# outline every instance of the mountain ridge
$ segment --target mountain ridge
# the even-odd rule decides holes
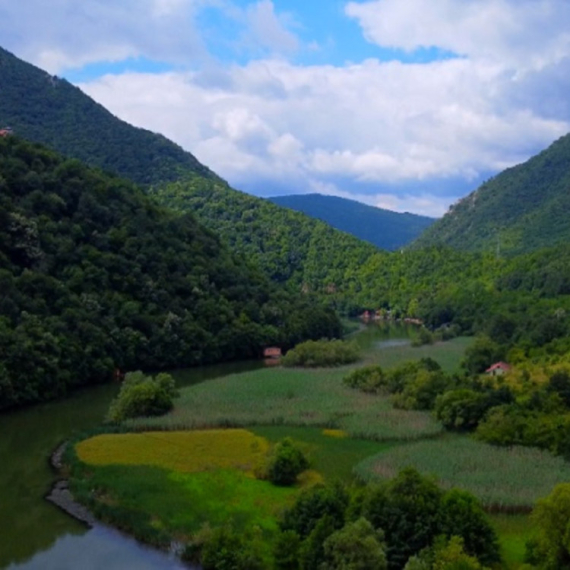
[[[273,203],[298,211],[325,222],[338,230],[343,231],[383,249],[391,251],[398,249],[408,244],[418,237],[422,231],[431,225],[436,219],[407,212],[400,213],[364,204],[355,200],[340,197],[311,193],[312,194],[291,195],[268,198]]]

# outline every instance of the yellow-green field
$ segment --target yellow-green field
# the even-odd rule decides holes
[[[153,432],[98,435],[77,444],[76,451],[80,460],[90,465],[148,465],[184,473],[193,473],[217,469],[236,469],[252,475],[264,463],[269,447],[267,440],[243,429],[223,430],[216,430],[173,432]]]

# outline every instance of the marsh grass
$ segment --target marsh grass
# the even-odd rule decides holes
[[[352,390],[343,385],[342,378],[351,367],[343,367],[335,370],[317,369],[313,370],[273,368],[233,375],[218,379],[183,390],[174,410],[168,415],[158,418],[145,418],[126,422],[129,428],[144,430],[162,429],[166,430],[201,429],[219,427],[245,427],[259,425],[318,426],[324,428],[345,430],[349,436],[383,441],[410,440],[437,435],[443,430],[429,413],[394,410],[389,399]]]
[[[402,468],[413,466],[424,474],[433,475],[443,488],[459,487],[468,490],[478,497],[489,511],[511,513],[529,511],[538,498],[547,495],[556,484],[570,480],[570,465],[561,458],[540,450],[523,447],[502,448],[479,442],[465,436],[447,435],[436,440],[427,440],[394,447],[376,456],[365,459],[354,470],[364,480],[392,479]]]

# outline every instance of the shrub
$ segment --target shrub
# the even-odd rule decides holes
[[[365,367],[359,368],[351,372],[343,378],[343,382],[349,387],[361,390],[365,392],[378,392],[387,387],[384,373],[381,367],[377,365],[371,365]]]
[[[265,568],[261,546],[258,540],[247,537],[230,527],[224,527],[213,530],[209,538],[202,547],[201,560],[201,564],[204,570],[219,570],[223,569],[232,570],[262,570]]]
[[[173,408],[173,398],[178,395],[173,378],[169,374],[161,373],[154,377],[144,375],[141,371],[127,373],[117,397],[111,402],[107,416],[108,421],[118,423],[126,419],[141,416],[151,416],[162,415]]]
[[[447,429],[454,430],[472,430],[476,428],[488,410],[488,399],[485,395],[470,389],[449,390],[436,398],[435,413],[437,418]]]
[[[289,486],[295,483],[299,474],[308,468],[309,463],[302,451],[295,446],[290,438],[285,438],[276,446],[267,468],[267,477],[273,484],[283,486]]]
[[[316,341],[307,341],[299,344],[288,352],[282,359],[283,366],[327,367],[343,365],[355,362],[359,359],[360,354],[360,350],[358,346],[355,342],[348,342],[340,340],[323,340]]]

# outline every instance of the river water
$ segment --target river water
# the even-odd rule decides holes
[[[76,431],[93,427],[101,423],[111,400],[118,390],[118,385],[104,385],[77,392],[65,400],[36,406],[16,412],[0,415],[0,456],[2,460],[0,472],[0,569],[19,570],[171,570],[185,568],[176,558],[146,547],[108,527],[100,526],[90,529],[62,512],[44,499],[56,477],[48,462],[49,455],[56,446]],[[179,386],[189,385],[224,375],[250,370],[264,366],[258,362],[241,362],[198,368],[173,373]],[[372,324],[353,336],[363,348],[389,346],[408,336],[406,327],[383,327]]]

